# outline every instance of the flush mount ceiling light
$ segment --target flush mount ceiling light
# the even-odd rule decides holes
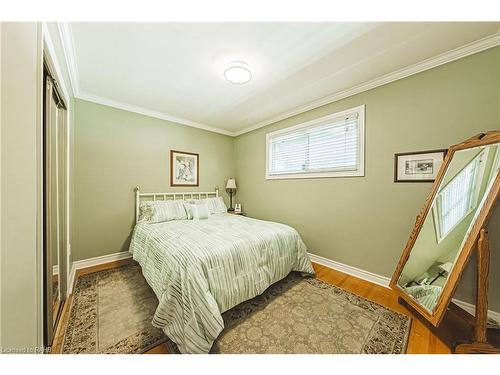
[[[252,77],[252,74],[247,64],[241,61],[237,61],[232,63],[228,66],[224,72],[224,76],[227,81],[234,84],[244,84],[250,81]]]

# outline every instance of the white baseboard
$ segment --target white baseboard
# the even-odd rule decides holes
[[[127,251],[123,251],[125,252],[120,252],[92,258],[76,261],[73,262],[68,283],[68,295],[72,293],[73,288],[75,280],[76,271],[82,269],[103,264],[115,261],[131,258],[132,254]]]
[[[311,261],[332,269],[345,273],[387,288],[389,288],[390,278],[383,276],[367,271],[348,265],[341,263],[314,254],[308,253]]]
[[[473,316],[475,316],[475,305],[456,299],[452,299],[453,302]],[[500,323],[500,313],[495,311],[489,310],[488,311],[488,316],[491,320],[492,319],[498,323]]]
[[[384,287],[389,288],[390,278],[383,276],[364,270],[328,259],[314,254],[308,253],[311,261],[332,269],[354,276],[358,278]],[[475,316],[475,305],[456,299],[451,300],[457,305],[465,310],[472,315]],[[500,313],[495,311],[489,310],[488,313],[488,317],[500,323]]]

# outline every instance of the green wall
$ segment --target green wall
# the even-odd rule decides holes
[[[500,104],[499,87],[500,47],[486,51],[324,106],[239,136],[235,141],[236,176],[239,189],[236,199],[243,204],[245,211],[253,217],[283,222],[296,228],[302,236],[310,252],[332,260],[388,277],[392,275],[419,212],[431,188],[429,183],[393,183],[393,163],[394,153],[445,148],[480,132],[500,128],[499,108]],[[365,177],[285,180],[265,180],[265,139],[266,133],[357,106],[366,104],[366,153]],[[498,209],[491,219],[490,229],[493,249],[491,290],[498,289],[491,299],[491,308],[500,311],[500,272],[500,214]],[[458,298],[472,301],[475,274],[469,268],[457,294]]]
[[[218,185],[223,196],[226,179],[234,176],[233,138],[218,134],[80,100],[75,100],[74,107],[75,128],[74,133],[74,171],[73,175],[74,191],[72,259],[76,261],[89,258],[128,250],[129,241],[134,222],[134,187],[139,184],[143,192],[162,191],[212,191]],[[171,149],[199,153],[200,157],[200,188],[171,188],[169,178],[169,154]]]

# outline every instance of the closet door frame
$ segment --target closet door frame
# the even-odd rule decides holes
[[[67,180],[67,163],[68,157],[66,119],[67,110],[48,67],[45,71],[45,99],[44,148],[45,177],[44,208],[45,218],[44,263],[45,267],[44,290],[44,307],[45,343],[47,347],[52,344],[59,319],[66,299],[67,269],[67,246],[68,242],[67,221],[67,201],[68,197]],[[54,267],[57,261],[58,270],[56,295],[54,295]]]
[[[59,279],[60,284],[60,289],[63,293],[60,299],[64,302],[68,296],[68,287],[67,289],[68,280],[69,256],[68,258],[69,234],[68,225],[69,223],[68,208],[69,195],[68,172],[69,155],[68,138],[67,108],[62,112],[58,112],[58,149],[59,155],[63,155],[63,158],[59,158],[58,171],[59,180],[62,181],[60,188],[62,199],[59,203],[59,227],[61,244],[59,245],[63,251],[59,256],[58,262],[59,266],[59,275],[65,275],[65,277]],[[63,265],[61,269],[61,264]]]
[[[71,187],[72,173],[70,166],[72,158],[72,145],[71,141],[73,129],[73,125],[71,120],[72,108],[70,93],[64,82],[62,75],[62,70],[56,58],[55,48],[49,33],[47,24],[45,22],[41,24],[43,32],[43,44],[42,67],[44,61],[50,74],[57,82],[58,92],[66,105],[66,109],[64,121],[65,155],[66,154],[64,171],[66,199],[64,203],[65,207],[65,224],[64,228],[65,236],[67,240],[65,245],[67,250],[66,259],[67,268],[65,273],[67,282],[66,291],[66,298],[71,294],[72,288],[72,278],[75,276],[72,274],[71,251],[71,236],[72,238],[71,213],[72,191]],[[43,82],[43,76],[40,81]],[[73,91],[75,89],[70,87]]]
[[[51,105],[53,98],[53,87],[51,79],[44,75],[45,77],[45,94],[44,99],[45,109],[43,146],[44,154],[44,198],[44,244],[43,248],[44,278],[44,333],[45,345],[49,346],[52,343],[54,334],[53,319],[53,299],[52,278],[53,278],[52,245],[54,241],[54,236],[53,229],[54,225],[53,221],[58,222],[57,214],[53,215],[54,204],[53,199],[53,193],[49,186],[54,178],[55,173],[57,177],[57,168],[53,168],[53,147],[55,146],[52,141],[53,133],[52,119],[53,115]],[[57,185],[56,188],[56,196],[57,194]]]
[[[71,172],[70,168],[72,148],[71,143],[71,136],[72,132],[70,92],[64,83],[61,66],[57,60],[54,44],[50,35],[47,23],[42,22],[37,23],[39,32],[38,72],[39,92],[37,123],[37,143],[38,165],[37,171],[38,187],[37,199],[38,203],[37,225],[38,229],[37,234],[37,277],[38,281],[37,285],[36,302],[38,314],[37,331],[39,352],[46,350],[45,343],[46,329],[45,318],[45,294],[44,285],[45,279],[44,258],[43,260],[45,239],[44,229],[45,225],[44,198],[44,188],[45,184],[44,175],[44,140],[43,136],[44,98],[45,81],[43,71],[45,65],[49,73],[57,82],[58,93],[66,105],[66,109],[63,124],[64,130],[61,137],[64,148],[65,159],[63,165],[64,187],[65,195],[63,204],[64,210],[61,216],[62,222],[61,230],[63,235],[66,252],[64,276],[62,279],[66,281],[64,299],[68,297],[71,292],[72,280],[70,276],[72,275],[71,252],[71,202],[72,198],[71,181]]]

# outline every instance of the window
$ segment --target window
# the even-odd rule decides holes
[[[481,167],[481,162],[484,152],[481,152],[463,169],[441,190],[436,199],[436,211],[434,211],[434,218],[437,219],[435,223],[438,243],[444,238],[470,213],[475,209],[477,205],[479,184],[478,183]]]
[[[364,105],[352,109],[324,117],[302,124],[267,134],[266,179],[272,179],[328,177],[364,176]]]

